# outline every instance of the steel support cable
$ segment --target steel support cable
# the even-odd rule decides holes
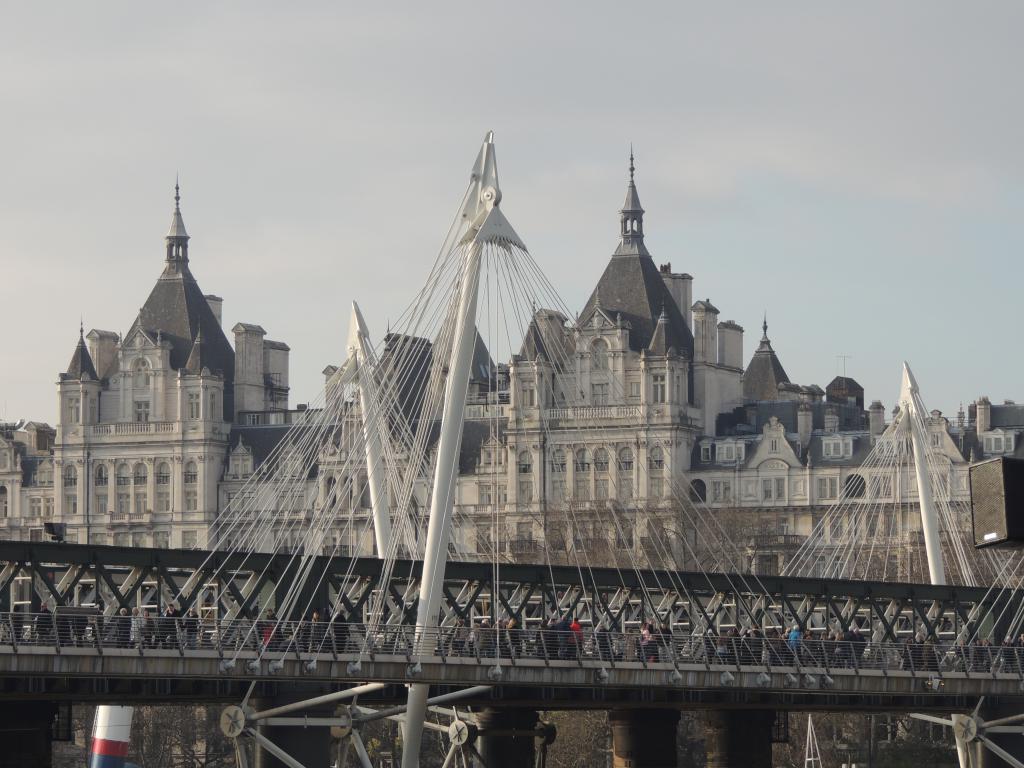
[[[685,504],[682,499],[676,498],[680,503],[680,507],[689,520],[696,533],[707,538],[707,534],[710,532],[713,540],[711,545],[707,550],[712,551],[727,552],[729,548],[725,543],[728,539],[720,538],[706,526],[702,526],[694,521],[692,516],[686,510]],[[546,279],[541,271],[536,266],[529,254],[525,254],[529,260],[529,264],[532,265],[531,270],[535,273],[539,274],[542,281],[546,281]],[[745,583],[745,579],[741,576],[740,578],[744,581],[745,588],[749,591],[757,591],[755,590],[751,590],[749,585]],[[561,303],[556,294],[554,303],[556,306]],[[572,366],[565,364],[563,367],[568,370],[572,370]],[[580,390],[581,399],[585,399],[585,394]],[[671,577],[674,569],[669,568],[669,576]],[[636,424],[636,428],[642,428],[642,424]],[[729,575],[728,579],[731,583],[733,577]],[[615,458],[616,464],[619,460],[617,454]],[[734,563],[733,570],[738,570]],[[763,591],[767,594],[767,590],[763,590],[763,585],[761,585]],[[734,556],[739,553],[734,552]],[[706,572],[702,571],[706,577]],[[643,469],[642,465],[639,469]],[[741,590],[737,590],[738,593]],[[734,589],[736,588],[734,584]],[[710,579],[709,584],[710,586]]]
[[[713,516],[701,516],[701,519],[710,518],[711,525],[694,525],[695,531],[699,534],[703,531],[703,535],[712,534],[714,546],[708,549],[717,549],[721,552],[727,553],[732,550],[732,558],[733,570],[739,570],[738,566],[739,554],[735,548]],[[554,305],[564,307],[564,302],[562,302],[546,277],[527,252],[525,261],[526,265],[537,279],[550,288],[550,298],[554,299]],[[760,587],[760,591],[767,592],[756,576],[752,576]],[[753,592],[759,590],[751,590],[744,577],[740,575],[746,589]],[[644,425],[638,422],[633,425],[640,430]],[[713,530],[716,525],[719,531]],[[729,576],[730,582],[733,576]],[[682,502],[678,497],[676,500]]]

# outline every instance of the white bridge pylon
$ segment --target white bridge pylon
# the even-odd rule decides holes
[[[461,221],[469,227],[457,246],[462,252],[461,275],[455,300],[454,331],[441,412],[441,424],[435,463],[416,623],[417,640],[437,620],[451,532],[459,455],[476,333],[477,304],[482,250],[485,244],[503,251],[513,246],[525,251],[525,247],[500,210],[501,192],[498,182],[493,132],[488,132],[471,175],[470,192],[461,211]],[[413,683],[409,689],[401,768],[414,768],[418,765],[429,687],[427,683]]]

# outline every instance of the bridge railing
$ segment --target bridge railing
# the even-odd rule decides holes
[[[956,644],[911,641],[900,643],[873,642],[858,636],[841,640],[756,635],[674,634],[667,632],[623,632],[592,629],[461,626],[430,628],[419,633],[408,625],[369,626],[345,621],[212,620],[191,616],[104,615],[78,608],[74,613],[0,613],[0,654],[82,649],[100,654],[116,649],[131,650],[142,656],[188,655],[192,654],[300,659],[391,656],[484,664],[538,660],[548,665],[611,666],[627,662],[643,665],[701,665],[710,669],[777,668],[800,672],[803,668],[855,674],[865,670],[900,671],[931,677],[949,672],[989,675],[1000,673],[1024,677],[1024,644],[992,645],[986,641]]]

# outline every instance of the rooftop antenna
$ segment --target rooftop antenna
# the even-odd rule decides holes
[[[845,379],[847,375],[847,369],[846,364],[847,360],[852,359],[853,356],[842,354],[836,356],[837,360],[837,375],[838,373],[839,365],[839,361],[841,361],[842,367],[842,374]]]

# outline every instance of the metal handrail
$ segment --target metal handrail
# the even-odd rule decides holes
[[[470,662],[478,664],[535,659],[549,666],[614,666],[622,662],[674,666],[689,664],[734,671],[749,668],[797,671],[820,670],[827,674],[861,674],[864,670],[903,671],[914,677],[940,678],[951,673],[988,676],[1004,673],[1024,679],[1024,646],[919,642],[883,643],[868,640],[825,640],[814,637],[793,641],[781,636],[625,632],[591,629],[445,626],[421,630],[404,624],[372,625],[343,621],[287,621],[153,616],[146,620],[130,615],[0,612],[0,653],[24,654],[44,649],[58,653],[67,648],[90,649],[99,654],[115,649],[129,649],[142,655],[170,655],[184,658],[200,652],[223,657],[242,652],[270,659],[305,659],[349,657],[399,657],[408,662],[431,659],[445,664]]]

